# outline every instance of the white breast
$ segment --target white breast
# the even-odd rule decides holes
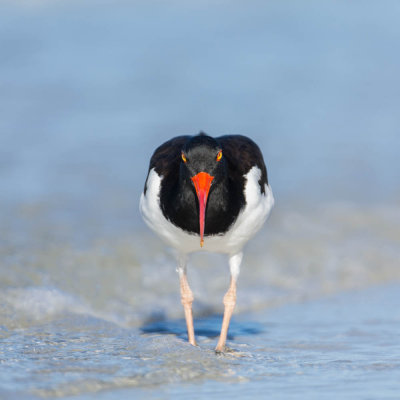
[[[269,185],[265,185],[265,194],[261,194],[259,183],[261,172],[258,167],[253,167],[245,176],[246,180],[245,189],[245,196],[246,204],[235,222],[225,234],[219,235],[205,236],[203,249],[200,246],[200,238],[198,234],[190,234],[177,227],[165,218],[160,207],[160,190],[162,178],[152,169],[148,175],[146,195],[143,193],[140,200],[140,210],[143,217],[148,226],[156,232],[163,240],[183,254],[199,251],[206,251],[230,254],[236,254],[241,251],[246,242],[256,234],[262,226],[268,217],[274,203],[273,193]]]

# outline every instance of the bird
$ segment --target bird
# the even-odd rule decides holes
[[[213,252],[226,254],[229,260],[230,278],[229,287],[223,299],[224,311],[219,339],[215,349],[216,353],[225,353],[229,325],[236,303],[237,281],[243,256],[243,247],[260,229],[268,217],[274,204],[274,197],[268,181],[267,171],[261,150],[255,142],[246,136],[240,135],[227,135],[216,137],[201,132],[195,135],[177,136],[160,145],[154,152],[151,158],[143,192],[140,199],[140,212],[146,224],[170,246],[176,250],[177,258],[177,271],[179,276],[181,301],[184,310],[189,344],[196,346],[193,319],[192,305],[194,297],[187,278],[187,263],[189,254],[199,251]]]

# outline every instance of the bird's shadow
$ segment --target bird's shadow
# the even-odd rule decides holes
[[[140,329],[142,333],[147,334],[151,333],[166,334],[173,334],[179,337],[187,338],[187,331],[185,319],[168,319],[161,315],[157,318],[153,318],[149,321],[145,322]],[[222,322],[223,314],[212,314],[205,317],[194,319],[195,336],[202,336],[210,338],[214,338],[219,336]],[[233,318],[229,327],[228,340],[232,340],[237,336],[255,335],[263,332],[262,325],[257,322],[250,321],[242,322],[236,322]]]

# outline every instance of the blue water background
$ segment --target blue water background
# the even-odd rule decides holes
[[[150,156],[156,145],[175,135],[194,134],[202,130],[212,135],[245,133],[257,141],[264,153],[273,187],[279,201],[297,199],[310,203],[333,200],[377,202],[398,202],[400,170],[397,159],[400,146],[398,103],[400,95],[398,42],[400,38],[399,7],[397,1],[377,2],[260,2],[124,2],[6,2],[1,3],[0,24],[0,129],[2,140],[0,174],[2,185],[1,200],[31,201],[68,196],[71,201],[86,204],[110,196],[137,196],[140,192]]]

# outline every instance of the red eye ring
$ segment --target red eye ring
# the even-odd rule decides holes
[[[221,160],[222,156],[222,150],[220,150],[217,155],[216,160],[219,161]]]

